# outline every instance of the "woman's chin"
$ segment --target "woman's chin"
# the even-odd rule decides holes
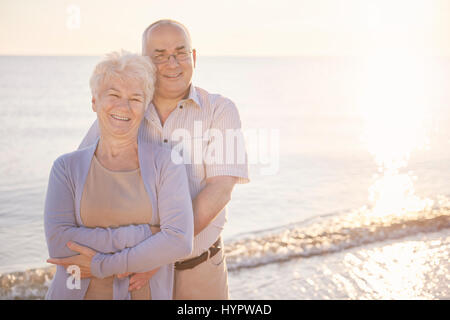
[[[128,138],[134,138],[137,136],[138,130],[134,129],[136,128],[115,127],[113,128],[109,128],[105,133],[109,136],[115,138],[121,138],[119,139]]]

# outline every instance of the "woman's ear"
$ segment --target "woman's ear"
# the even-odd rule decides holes
[[[95,113],[96,111],[96,104],[95,106],[96,100],[94,96],[93,95],[91,102],[92,100],[92,109]]]

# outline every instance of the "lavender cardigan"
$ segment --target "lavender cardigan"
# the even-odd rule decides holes
[[[114,228],[88,228],[83,225],[80,214],[80,203],[86,179],[98,141],[92,145],[61,156],[54,162],[50,175],[45,204],[44,222],[45,232],[50,258],[68,257],[78,254],[67,247],[66,243],[70,240],[93,249],[98,252],[93,258],[91,265],[91,272],[97,279],[127,272],[144,272],[160,267],[159,271],[148,281],[153,299],[172,299],[173,279],[173,262],[190,254],[193,246],[193,213],[186,172],[183,164],[177,165],[171,161],[170,151],[156,145],[142,141],[138,141],[138,153],[142,179],[153,208],[152,224],[160,224],[161,231],[152,236],[149,225],[131,225]],[[89,286],[90,278],[80,280],[80,289],[69,289],[66,284],[69,275],[63,266],[57,266],[57,270],[47,293],[46,299],[83,299]],[[128,291],[129,277],[121,279],[114,278],[113,295],[114,299],[130,299]]]

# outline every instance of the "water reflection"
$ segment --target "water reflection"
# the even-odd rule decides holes
[[[449,245],[443,241],[436,239],[410,240],[399,242],[375,248],[366,248],[353,253],[347,253],[342,261],[349,272],[346,279],[352,282],[362,281],[363,287],[360,282],[358,287],[363,288],[364,293],[358,292],[354,295],[349,291],[349,297],[353,299],[359,299],[363,298],[372,299],[435,299],[448,293],[448,286],[445,280],[446,276],[443,272],[447,267],[445,262],[449,255],[446,249]]]
[[[414,182],[417,178],[413,172],[407,171],[408,163],[412,152],[419,150],[426,150],[430,148],[429,134],[430,130],[429,98],[430,78],[427,67],[427,61],[423,58],[404,56],[391,57],[381,56],[367,58],[365,62],[363,85],[361,92],[360,110],[364,121],[365,127],[362,139],[368,150],[373,155],[379,171],[374,177],[375,181],[369,189],[369,199],[371,206],[370,214],[379,216],[392,214],[399,215],[423,210],[433,205],[433,201],[429,199],[422,199],[415,194],[414,187]]]
[[[376,177],[376,179],[369,189],[369,202],[373,205],[369,213],[370,214],[378,216],[397,215],[403,215],[409,213],[421,211],[431,208],[433,204],[433,201],[429,199],[423,199],[414,194],[415,193],[413,181],[418,178],[410,173],[399,173],[398,170],[387,170],[381,175]]]

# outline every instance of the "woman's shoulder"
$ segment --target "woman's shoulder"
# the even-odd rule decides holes
[[[63,154],[56,158],[53,165],[54,167],[65,168],[69,168],[74,166],[75,165],[79,166],[83,164],[84,162],[83,160],[88,158],[90,154],[91,154],[93,150],[92,150],[94,146],[90,146],[70,152]]]

